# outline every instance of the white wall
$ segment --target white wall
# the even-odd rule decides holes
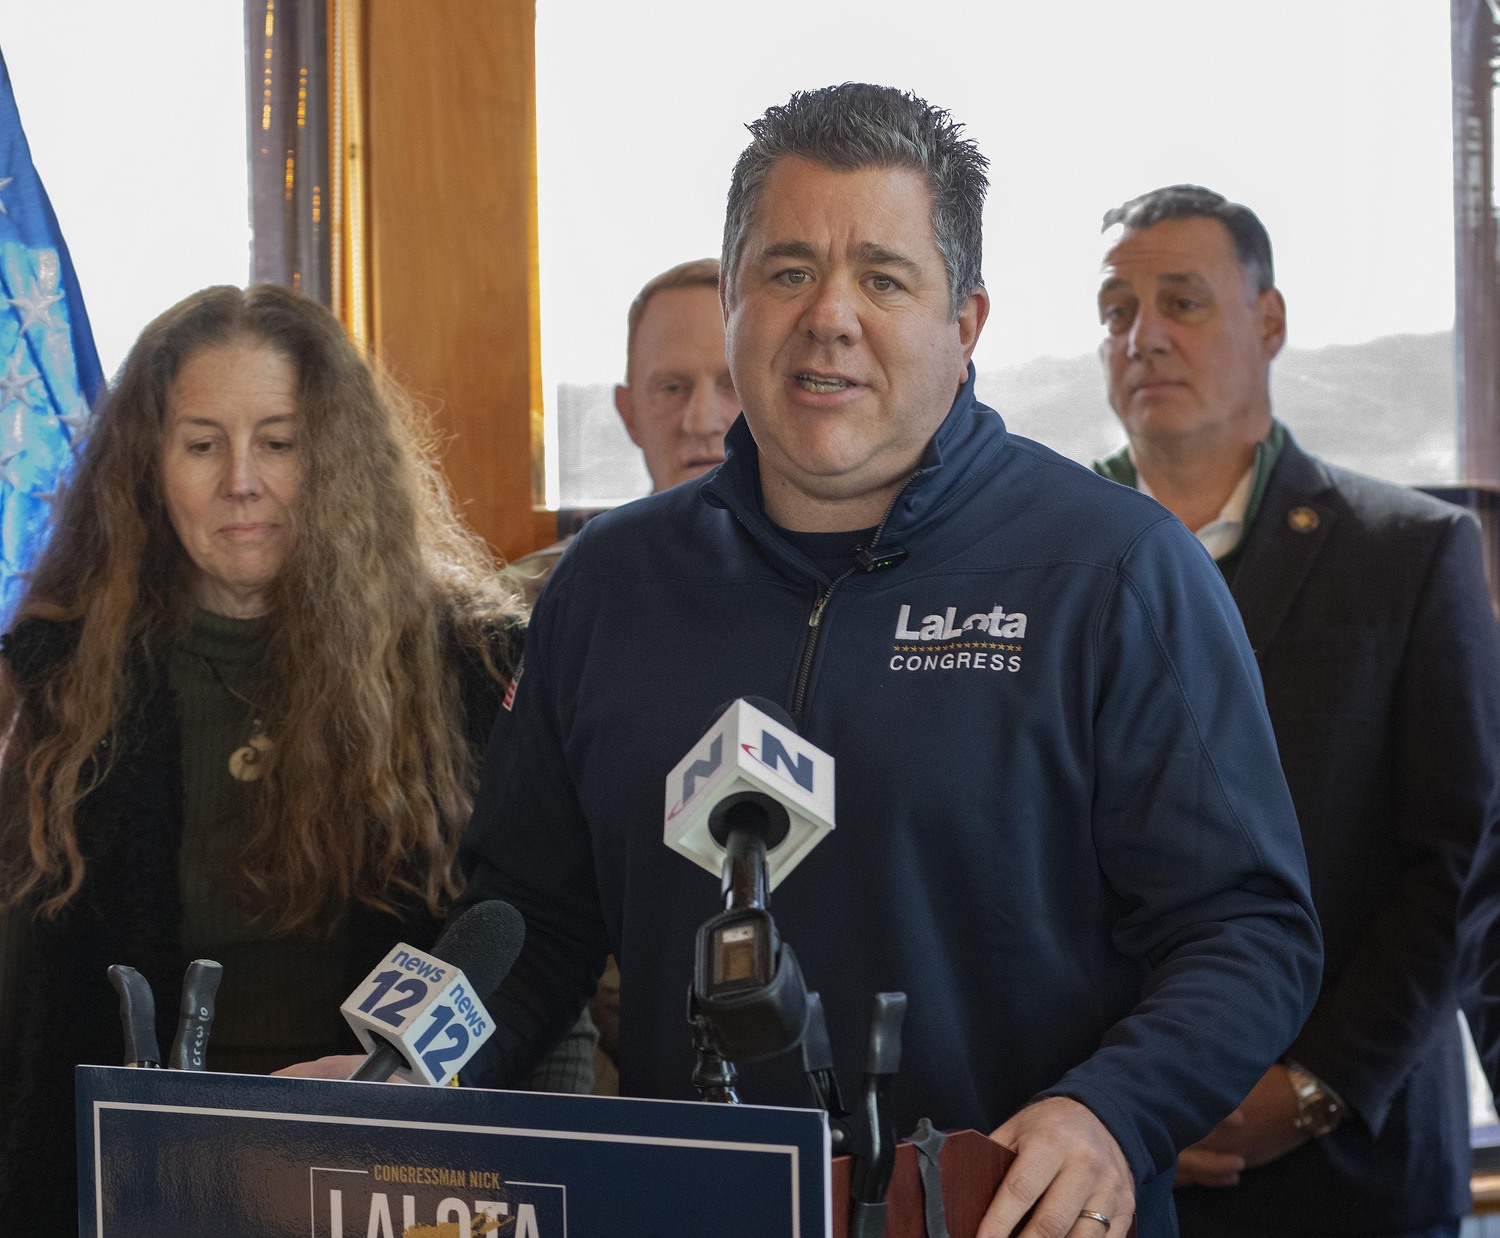
[[[145,322],[186,294],[213,283],[245,284],[249,269],[243,8],[237,0],[0,0],[0,42],[32,153],[72,254],[106,375],[112,375]]]

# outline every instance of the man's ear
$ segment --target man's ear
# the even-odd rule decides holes
[[[981,285],[970,294],[958,316],[959,339],[963,350],[963,363],[965,372],[960,378],[961,383],[967,376],[967,367],[988,316],[990,305],[987,290]]]
[[[1278,355],[1285,343],[1286,333],[1286,307],[1284,299],[1279,290],[1273,287],[1259,294],[1256,300],[1256,312],[1263,360],[1268,363]]]
[[[642,445],[637,435],[635,413],[631,388],[625,384],[619,384],[614,387],[614,404],[631,440],[639,449]]]

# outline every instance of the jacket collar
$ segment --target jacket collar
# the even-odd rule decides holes
[[[876,547],[886,548],[920,532],[966,494],[973,485],[989,473],[1008,435],[1000,415],[975,399],[975,367],[970,363],[966,378],[949,411],[924,450],[913,475],[895,499]],[[760,486],[758,448],[742,413],[725,436],[726,461],[703,482],[701,493],[706,502],[729,509],[759,543],[779,559],[792,562],[805,571],[807,565],[778,532],[765,513]]]
[[[1232,591],[1257,658],[1271,645],[1312,570],[1340,514],[1332,478],[1324,464],[1303,451],[1288,431],[1283,448],[1268,481],[1257,517],[1242,543],[1242,557],[1234,576]]]

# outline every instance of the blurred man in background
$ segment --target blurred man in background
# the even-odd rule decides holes
[[[1271,413],[1270,366],[1286,338],[1286,306],[1274,282],[1270,240],[1255,213],[1199,186],[1177,185],[1147,193],[1106,214],[1107,249],[1098,299],[1107,392],[1130,443],[1097,470],[1158,499],[1192,530],[1218,563],[1246,624],[1301,828],[1327,954],[1321,992],[1306,1026],[1231,1116],[1179,1158],[1177,1199],[1183,1235],[1236,1238],[1292,1233],[1428,1236],[1456,1234],[1469,1202],[1470,1153],[1463,1058],[1456,1016],[1455,939],[1458,896],[1477,838],[1500,811],[1500,670],[1476,522],[1462,510],[1410,490],[1338,469],[1305,453]]]
[[[627,314],[627,363],[625,381],[614,388],[614,404],[632,441],[640,448],[655,494],[716,467],[724,458],[723,436],[740,411],[726,359],[723,315],[718,301],[719,259],[705,258],[682,263],[650,279],[635,297]],[[572,538],[565,538],[508,566],[505,578],[532,603]]]

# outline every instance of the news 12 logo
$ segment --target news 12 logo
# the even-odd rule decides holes
[[[368,1052],[385,1040],[400,1050],[409,1067],[395,1073],[411,1082],[440,1085],[449,1081],[494,1030],[489,1014],[461,971],[445,962],[400,943],[342,1005],[341,1010]]]

